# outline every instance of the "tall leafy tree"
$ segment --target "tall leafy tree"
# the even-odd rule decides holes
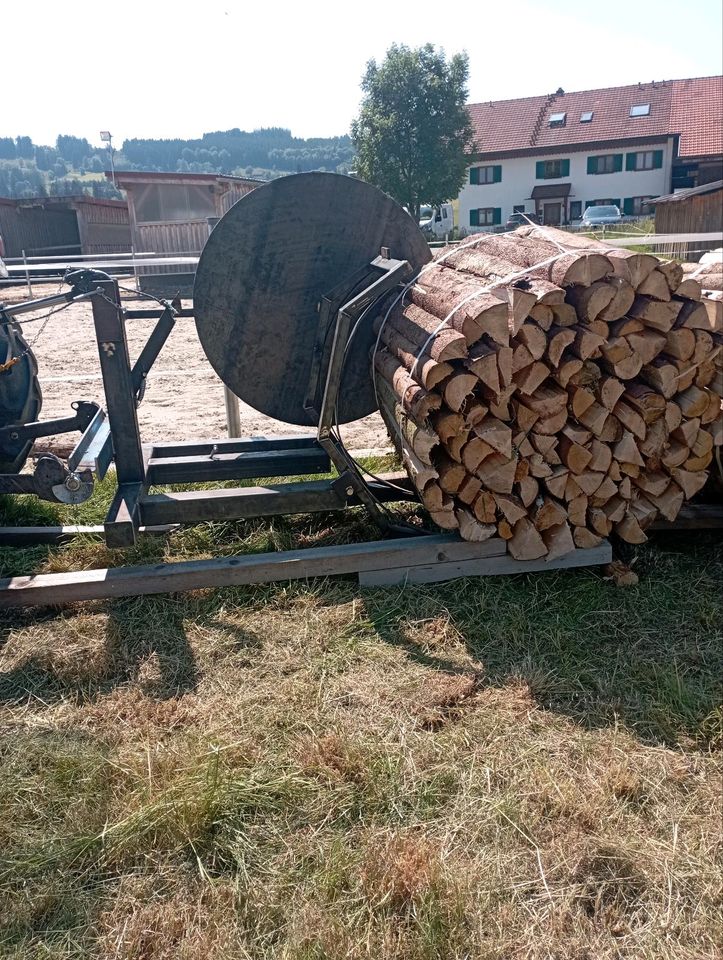
[[[56,145],[57,151],[61,158],[67,161],[78,169],[82,164],[83,160],[86,156],[92,155],[93,149],[86,138],[81,138],[71,135],[59,135],[56,140]]]
[[[407,208],[414,218],[418,220],[421,203],[439,204],[456,196],[464,182],[472,131],[466,104],[467,96],[468,58],[465,53],[454,55],[448,61],[443,51],[437,51],[431,43],[415,49],[395,44],[389,49],[383,62],[369,61],[361,85],[364,94],[359,115],[352,125],[352,139],[357,151],[357,169],[360,176],[384,190]]]
[[[16,139],[16,144],[17,156],[24,159],[34,159],[34,145],[32,139],[27,136],[18,136]]]
[[[14,139],[11,137],[0,137],[0,159],[15,159],[17,155],[17,151]]]

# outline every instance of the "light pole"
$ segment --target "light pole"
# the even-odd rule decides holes
[[[100,135],[101,141],[107,143],[109,151],[112,181],[114,187],[116,186],[114,170],[112,139],[112,134],[108,131],[100,131]]]

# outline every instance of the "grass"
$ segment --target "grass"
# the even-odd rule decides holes
[[[166,960],[277,958],[284,960],[447,960],[451,958],[715,958],[720,944],[720,786],[723,551],[714,536],[669,537],[630,551],[641,583],[623,591],[592,569],[400,589],[361,590],[349,580],[325,580],[97,602],[10,614],[0,628],[0,956],[4,958]],[[204,524],[114,556],[99,542],[0,553],[5,574],[148,558],[178,559],[374,536],[361,513],[247,523]],[[2,505],[37,522],[96,522],[110,487],[103,485],[96,503],[60,510],[28,500]]]

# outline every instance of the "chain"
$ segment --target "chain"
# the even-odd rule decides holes
[[[22,321],[13,320],[6,317],[0,309],[0,324],[7,327],[14,323],[19,327],[22,333],[24,323],[41,322],[41,326],[35,335],[30,341],[26,341],[26,346],[19,354],[0,364],[0,374],[11,368],[23,360],[31,351],[43,333],[49,321],[52,316],[61,312],[71,306],[70,302],[52,309],[45,314]]]

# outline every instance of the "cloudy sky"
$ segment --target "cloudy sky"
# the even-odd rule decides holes
[[[451,53],[466,49],[470,58],[470,98],[472,102],[602,86],[721,73],[722,6],[718,0],[604,0],[598,3],[566,0],[447,3],[427,0],[266,2],[126,0],[121,4],[74,5],[38,0],[29,4],[5,4],[0,19],[0,135],[29,135],[38,143],[53,143],[58,133],[76,133],[98,143],[98,130],[110,129],[117,143],[128,137],[195,137],[209,130],[286,126],[297,136],[327,136],[347,132],[359,104],[361,75],[369,58],[380,58],[393,41],[415,46],[430,41]]]

